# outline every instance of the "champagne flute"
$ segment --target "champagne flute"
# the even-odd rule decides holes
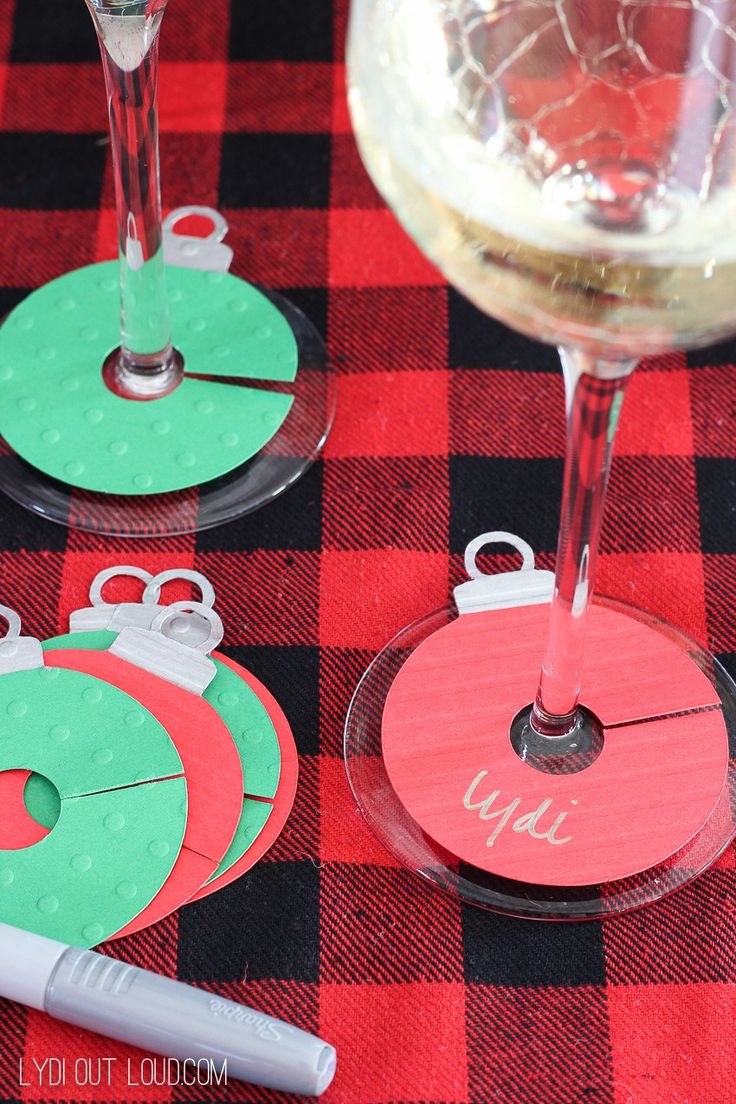
[[[736,331],[736,143],[736,4],[727,0],[353,0],[348,49],[350,110],[364,164],[399,220],[450,281],[478,307],[517,330],[559,347],[566,390],[567,442],[560,530],[548,635],[536,700],[515,720],[510,735],[519,755],[561,758],[595,743],[594,720],[579,706],[586,637],[612,446],[628,379],[641,356],[710,344]],[[655,899],[704,868],[732,838],[731,818],[666,871],[649,871],[632,884],[565,893],[503,885],[477,871],[461,870],[423,835],[398,802],[379,759],[380,709],[404,657],[449,617],[445,610],[404,631],[376,661],[356,694],[345,729],[348,772],[359,803],[373,826],[405,863],[472,902],[519,914],[561,917],[598,915]],[[669,627],[658,625],[711,675],[730,727],[736,687],[715,660]],[[631,610],[630,615],[655,628],[654,618]]]
[[[166,287],[163,248],[161,197],[159,170],[157,94],[159,34],[168,0],[144,0],[134,3],[117,0],[86,0],[98,34],[108,99],[116,205],[120,278],[121,344],[104,367],[108,385],[123,398],[140,399],[160,397],[172,391],[182,379],[183,364],[174,352]]]
[[[158,110],[159,36],[169,0],[84,0],[92,18],[101,50],[109,114],[116,213],[120,294],[120,343],[99,365],[107,389],[120,398],[132,402],[156,403],[187,383],[187,367],[175,344],[168,293],[159,173]],[[91,491],[82,484],[64,483],[11,453],[2,466],[2,489],[30,510],[63,524],[113,535],[142,537],[199,531],[247,514],[272,500],[299,479],[320,452],[334,418],[335,386],[329,372],[324,342],[314,327],[294,305],[277,293],[260,289],[282,315],[296,340],[299,373],[286,389],[294,401],[282,425],[254,457],[221,475],[182,489],[141,496]],[[248,363],[239,371],[223,372],[214,349],[212,366],[193,371],[218,379],[229,374],[232,387],[249,382]],[[188,442],[171,431],[165,442],[170,451],[186,450]],[[221,327],[214,317],[204,324],[217,333]],[[177,17],[194,19],[184,4]],[[94,456],[85,457],[85,466],[94,467]],[[247,315],[243,315],[243,333],[248,334]],[[239,436],[231,431],[222,435],[227,440]],[[95,329],[95,318],[89,318],[88,330]],[[200,11],[195,18],[203,21],[209,17]],[[255,340],[268,339],[255,330]]]

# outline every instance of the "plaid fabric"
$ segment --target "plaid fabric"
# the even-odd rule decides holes
[[[339,1048],[339,1070],[328,1104],[717,1104],[736,1099],[731,1031],[736,1002],[736,946],[733,850],[701,879],[662,904],[604,924],[544,925],[491,916],[435,895],[395,864],[365,828],[351,801],[340,756],[341,729],[350,693],[373,654],[398,628],[446,600],[467,540],[487,527],[523,534],[551,566],[558,522],[563,422],[562,383],[555,354],[484,319],[445,284],[399,229],[360,168],[342,91],[346,0],[175,0],[164,21],[161,108],[164,203],[169,207],[194,201],[220,206],[230,223],[238,273],[285,291],[326,333],[339,377],[339,414],[323,459],[296,489],[255,516],[201,536],[132,545],[51,527],[1,500],[2,599],[23,611],[27,631],[44,636],[63,629],[99,567],[125,560],[156,570],[181,563],[207,572],[218,589],[229,651],[276,692],[293,724],[301,756],[301,781],[295,811],[279,844],[251,873],[221,893],[108,950],[130,961],[206,986],[319,1032]],[[631,381],[616,450],[600,563],[600,589],[668,618],[712,646],[736,675],[736,415],[732,384],[736,345],[648,361]],[[0,309],[10,308],[30,289],[73,267],[115,254],[113,202],[100,65],[93,30],[82,0],[3,0],[0,9]],[[72,1084],[50,1090],[27,1073],[32,1059],[126,1057],[127,1049],[8,1003],[0,1006],[0,1101],[277,1101],[280,1095],[240,1084],[222,1090],[130,1087],[118,1062],[111,1089]],[[32,1085],[19,1085],[20,1058]]]

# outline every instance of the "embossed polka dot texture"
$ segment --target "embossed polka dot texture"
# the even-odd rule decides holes
[[[184,358],[185,378],[172,394],[146,402],[123,399],[109,391],[101,376],[102,363],[120,341],[117,262],[108,262],[72,271],[32,293],[10,315],[0,330],[0,431],[13,449],[33,466],[58,480],[91,491],[123,495],[160,494],[198,485],[228,473],[254,456],[281,428],[293,401],[290,395],[233,385],[228,379],[293,382],[297,369],[297,347],[293,332],[277,308],[258,290],[229,273],[214,273],[169,266],[167,276],[174,344]]]
[[[16,850],[0,850],[0,920],[76,946],[91,946],[112,935],[142,911],[166,881],[182,846],[187,816],[186,784],[180,759],[165,729],[131,697],[110,685],[76,671],[40,668],[4,675],[0,680],[0,716],[3,720],[0,744],[0,770],[32,770],[52,784],[60,804],[58,819],[47,836],[34,845]]]
[[[158,921],[185,903],[215,873],[237,830],[241,814],[243,797],[243,775],[238,750],[225,723],[204,699],[181,688],[106,651],[73,648],[50,651],[45,659],[49,667],[82,671],[106,682],[131,695],[165,727],[181,759],[187,783],[187,824],[181,851],[165,885],[141,913],[117,935],[129,934]]]
[[[236,833],[218,869],[209,881],[213,882],[226,873],[240,860],[245,856],[264,830],[266,824],[273,812],[273,807],[269,802],[252,800],[246,797],[243,801],[242,812]]]
[[[245,680],[253,677],[232,661],[212,656],[218,672],[203,696],[205,701],[213,707],[228,729],[239,754],[243,772],[243,808],[235,836],[215,871],[207,876],[208,883],[216,881],[242,860],[247,851],[252,848],[277,804],[279,828],[283,826],[293,801],[296,770],[289,770],[284,791],[279,796],[279,785],[282,774],[282,747],[296,765],[296,753],[288,724],[279,709],[281,733],[277,733],[273,715],[278,708],[266,690],[253,680],[253,687]],[[114,641],[116,634],[108,631],[63,634],[43,642],[44,652],[64,649],[105,650]],[[26,800],[27,811],[36,819],[33,806]],[[250,798],[265,799],[256,802]]]
[[[248,795],[272,799],[277,791],[281,766],[281,758],[278,739],[268,712],[258,697],[233,669],[216,660],[217,675],[206,691],[204,697],[220,715],[229,729],[239,753],[244,773],[244,790]]]
[[[246,873],[263,857],[282,832],[292,808],[296,793],[298,778],[298,756],[292,732],[287,719],[278,703],[265,686],[248,671],[229,657],[222,655],[218,657],[218,667],[227,667],[239,677],[252,691],[266,710],[277,737],[280,754],[280,770],[277,788],[269,805],[262,799],[252,799],[246,794],[243,804],[243,810],[235,839],[217,871],[191,900],[197,900],[217,891]],[[264,809],[270,809],[266,817]]]

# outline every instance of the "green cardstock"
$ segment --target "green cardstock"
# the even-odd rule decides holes
[[[292,396],[220,382],[229,379],[291,382],[296,377],[298,352],[293,332],[283,316],[260,291],[229,273],[214,273],[169,266],[166,273],[174,344],[185,359],[185,378],[172,394],[150,401],[125,400],[111,393],[102,380],[101,365],[119,343],[118,262],[109,262],[72,271],[34,292],[13,310],[0,330],[0,432],[19,455],[39,470],[65,483],[91,491],[123,495],[152,495],[192,487],[224,475],[253,457],[280,429],[293,402]],[[193,379],[190,375],[217,377],[213,380]]]
[[[203,695],[204,699],[216,710],[229,730],[238,750],[243,768],[245,793],[251,796],[272,799],[278,787],[281,757],[277,736],[267,710],[258,697],[235,672],[215,658],[217,674]],[[43,650],[76,649],[100,651],[108,649],[118,634],[108,631],[96,631],[60,635],[43,642]],[[44,822],[34,815],[33,809],[27,804],[28,812],[40,823]]]
[[[209,272],[167,265],[166,275],[174,343],[185,358],[185,373],[267,381],[292,382],[296,378],[298,365],[298,348],[292,329],[277,307],[258,289],[231,273]],[[118,262],[112,262],[112,269],[116,282],[114,300],[117,325],[118,297]]]
[[[0,920],[74,946],[91,947],[107,939],[143,910],[165,882],[178,855],[185,827],[186,783],[182,777],[82,797],[62,799],[59,820],[49,835],[33,846],[19,851],[0,851]]]
[[[0,747],[0,771],[26,769],[42,775],[31,790],[55,789],[61,803],[58,819],[48,836],[33,846],[19,850],[0,850],[0,920],[72,945],[90,947],[113,934],[141,912],[165,883],[181,848],[186,822],[186,785],[179,756],[163,727],[132,698],[106,683],[78,672],[42,668],[0,676],[0,715],[3,719]],[[51,796],[42,800],[48,813]]]
[[[248,796],[274,799],[280,777],[281,755],[277,736],[267,710],[255,693],[226,665],[214,658],[217,674],[203,696],[219,714],[231,733],[242,763],[245,791],[242,815],[233,841],[210,881],[222,875],[246,852],[265,825],[273,809],[269,801],[251,801]],[[117,634],[108,630],[60,635],[43,642],[43,651],[70,648],[105,651],[115,639]],[[24,795],[27,811],[39,823],[44,824],[43,811],[51,799],[44,778],[35,783],[36,788],[29,801],[28,786]]]
[[[258,697],[232,669],[215,660],[218,674],[205,692],[204,697],[220,715],[230,731],[239,753],[243,768],[245,793],[252,796],[272,799],[278,787],[281,757],[277,736],[267,710]]]
[[[242,814],[233,840],[216,871],[207,881],[214,881],[228,870],[247,852],[263,829],[274,808],[270,803],[244,798]]]

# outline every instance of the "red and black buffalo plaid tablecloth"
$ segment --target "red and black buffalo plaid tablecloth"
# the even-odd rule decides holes
[[[468,540],[485,529],[502,528],[524,535],[551,567],[556,540],[563,450],[563,386],[555,354],[485,319],[447,286],[407,239],[368,181],[351,136],[344,92],[344,0],[171,0],[162,33],[161,110],[163,189],[167,208],[193,201],[220,207],[230,223],[236,273],[286,292],[325,332],[339,379],[339,413],[323,460],[286,496],[248,519],[199,536],[135,544],[64,531],[0,501],[0,598],[24,612],[26,630],[42,636],[62,631],[100,567],[127,560],[150,568],[193,565],[213,578],[227,629],[227,651],[252,670],[279,696],[293,725],[300,753],[301,780],[295,810],[280,843],[251,873],[223,892],[106,951],[264,1009],[323,1035],[338,1047],[339,1068],[324,1104],[714,1104],[736,1100],[733,1036],[736,976],[733,849],[693,886],[640,913],[602,923],[551,925],[511,920],[469,909],[431,892],[399,867],[370,835],[353,807],[340,758],[342,725],[351,692],[370,658],[399,627],[446,601]],[[709,644],[736,675],[736,345],[648,361],[632,380],[617,445],[600,567],[600,589],[660,614]],[[101,72],[93,29],[82,0],[0,0],[0,311],[8,310],[33,288],[71,268],[115,255],[113,197]],[[19,1059],[125,1057],[126,1049],[7,1003],[0,1005],[0,1097],[2,1101],[277,1101],[279,1094],[233,1083],[227,1090],[128,1087],[120,1061],[111,1088],[44,1088],[19,1085]]]

